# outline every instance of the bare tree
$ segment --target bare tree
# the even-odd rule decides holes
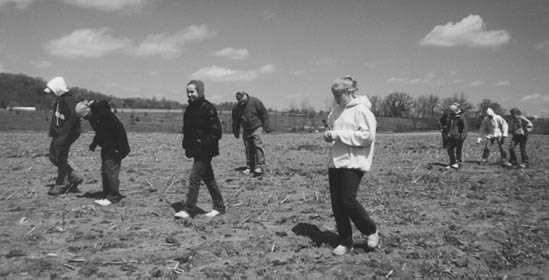
[[[413,98],[409,94],[401,92],[395,92],[390,94],[384,99],[383,104],[384,110],[386,115],[392,117],[403,117],[407,115],[411,110],[414,103]]]
[[[436,108],[439,103],[440,99],[438,96],[432,94],[430,95],[423,95],[416,98],[414,104],[414,108],[415,116],[418,118],[434,118],[435,116]]]

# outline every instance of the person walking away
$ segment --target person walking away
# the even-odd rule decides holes
[[[89,150],[93,152],[97,146],[101,146],[101,160],[102,192],[102,199],[96,200],[95,203],[104,206],[108,206],[114,203],[118,203],[123,197],[118,190],[120,185],[119,176],[121,165],[121,161],[130,153],[130,149],[125,129],[123,125],[113,112],[107,101],[91,101],[81,101],[76,105],[75,110],[79,117],[83,118],[89,121],[90,125],[95,132],[95,135],[92,142],[89,146]]]
[[[460,168],[462,163],[462,150],[464,142],[467,137],[467,123],[462,111],[457,103],[453,103],[449,108],[449,113],[447,121],[448,132],[447,135],[447,150],[449,157],[450,162],[446,169],[451,168],[456,169]]]
[[[486,116],[482,120],[479,132],[480,136],[477,140],[477,143],[480,143],[484,141],[484,146],[482,155],[481,164],[486,164],[488,160],[490,153],[489,146],[496,143],[500,152],[501,160],[501,164],[504,166],[508,166],[512,165],[507,161],[507,156],[506,152],[504,148],[505,139],[508,135],[508,125],[504,118],[494,112],[492,108],[487,108],[486,112]]]
[[[521,111],[517,108],[510,109],[511,117],[509,125],[509,130],[512,136],[511,142],[509,148],[510,160],[510,164],[517,165],[521,168],[526,168],[528,165],[528,156],[526,150],[526,146],[528,138],[529,133],[533,130],[533,125],[531,121],[522,115]],[[519,146],[521,157],[521,162],[522,163],[518,164],[517,157],[515,152],[515,148],[518,144]]]
[[[368,247],[373,248],[378,246],[379,238],[377,226],[356,198],[359,185],[364,174],[370,170],[373,158],[376,129],[376,120],[371,110],[371,103],[366,96],[357,95],[357,83],[352,77],[347,76],[334,80],[331,89],[335,103],[328,117],[329,129],[324,132],[324,140],[331,144],[328,171],[328,175],[332,208],[338,233],[338,246],[331,252],[336,255],[343,255],[352,250],[353,244],[351,220],[361,233],[366,235]]]
[[[240,91],[235,94],[237,102],[232,111],[232,129],[235,137],[239,138],[241,127],[242,129],[242,136],[245,148],[246,162],[247,167],[243,172],[246,174],[253,172],[254,176],[258,176],[262,175],[264,171],[265,161],[263,138],[263,134],[270,131],[268,114],[263,104],[258,98],[254,97],[243,91]]]
[[[75,103],[74,98],[67,85],[63,77],[55,77],[48,82],[44,92],[49,93],[53,93],[56,97],[54,105],[49,130],[49,137],[51,137],[51,141],[49,149],[49,159],[52,164],[57,167],[57,176],[54,184],[48,192],[49,195],[59,195],[68,192],[78,192],[78,187],[83,181],[83,179],[68,162],[68,158],[70,147],[79,137],[81,133],[81,123],[79,118],[74,111],[74,107]]]
[[[225,208],[222,195],[216,182],[211,163],[213,157],[219,155],[219,150],[218,143],[222,136],[221,124],[215,106],[206,100],[204,93],[205,88],[203,82],[199,80],[191,80],[187,85],[186,90],[189,104],[184,113],[183,124],[183,140],[182,145],[188,158],[193,158],[193,165],[189,180],[189,187],[183,209],[174,214],[176,218],[190,218],[190,213],[195,211],[199,191],[200,183],[203,180],[212,198],[213,208],[210,212],[206,213],[206,217],[214,217],[225,212]]]

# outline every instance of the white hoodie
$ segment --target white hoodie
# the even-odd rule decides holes
[[[375,117],[371,111],[371,104],[369,100],[366,96],[358,96],[345,106],[337,105],[334,106],[328,117],[328,124],[331,129],[333,141],[330,153],[330,157],[329,168],[340,168],[359,169],[363,171],[369,171],[373,160],[374,146],[377,123]]]
[[[63,77],[56,77],[52,79],[47,83],[47,87],[44,91],[49,92],[53,91],[53,93],[57,96],[61,96],[67,92],[68,92],[68,88],[66,83]]]
[[[508,137],[508,125],[504,118],[496,114],[490,107],[486,111],[487,115],[481,123],[480,130],[480,137],[485,138],[504,137]]]

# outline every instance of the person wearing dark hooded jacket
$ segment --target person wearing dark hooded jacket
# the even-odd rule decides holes
[[[49,130],[49,136],[52,138],[49,149],[49,159],[51,163],[57,167],[57,177],[55,183],[47,193],[51,195],[59,195],[68,192],[78,192],[77,186],[83,182],[83,179],[68,162],[68,158],[70,147],[79,137],[81,133],[81,124],[80,119],[74,111],[74,98],[69,90],[63,77],[55,77],[47,83],[47,87],[43,90],[47,93],[53,93],[56,97],[51,118]]]
[[[447,150],[449,157],[450,164],[446,168],[451,168],[458,169],[462,162],[462,150],[464,142],[467,136],[467,132],[468,128],[467,123],[462,111],[459,107],[459,104],[453,104],[449,107],[450,111],[445,125],[447,128]]]
[[[529,159],[526,150],[526,145],[528,138],[529,133],[533,130],[533,125],[531,121],[522,115],[521,111],[517,108],[513,108],[510,110],[511,116],[509,123],[509,132],[512,136],[511,141],[509,148],[510,160],[510,164],[517,165],[521,168],[527,168]],[[521,158],[521,162],[519,165],[515,151],[515,148],[518,144],[519,146]]]
[[[119,174],[122,160],[130,153],[130,149],[125,129],[123,125],[112,111],[107,101],[82,101],[77,104],[75,110],[79,116],[89,121],[90,125],[95,132],[93,140],[89,147],[89,151],[95,151],[97,146],[101,146],[101,159],[102,163],[101,168],[103,194],[103,198],[95,201],[98,205],[105,206],[119,202],[123,197],[119,191]]]
[[[184,205],[184,209],[182,209],[175,214],[175,218],[190,218],[192,213],[195,212],[199,191],[201,181],[203,180],[212,198],[213,208],[210,212],[206,213],[206,217],[214,217],[225,212],[225,208],[222,195],[216,182],[211,163],[213,157],[219,155],[219,150],[218,143],[222,136],[221,123],[218,117],[216,107],[204,98],[204,82],[197,80],[191,80],[187,85],[186,90],[189,104],[184,113],[183,122],[183,140],[182,145],[187,157],[194,160],[192,169],[189,180],[189,187]]]

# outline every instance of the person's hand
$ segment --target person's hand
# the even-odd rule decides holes
[[[89,150],[93,152],[94,152],[97,145],[98,144],[92,143],[89,145]]]
[[[324,137],[324,141],[329,142],[333,142],[334,140],[333,136],[333,132],[331,130],[327,130],[326,132],[325,130],[323,137]]]
[[[482,142],[482,138],[480,137],[478,137],[476,143],[479,144]]]

